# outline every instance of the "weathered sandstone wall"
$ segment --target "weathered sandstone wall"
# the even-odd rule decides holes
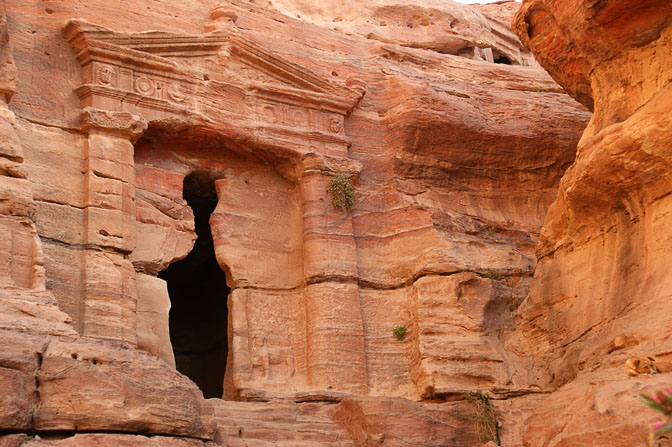
[[[279,1],[262,5],[237,0],[84,2],[7,0],[2,78],[8,102],[2,132],[8,196],[0,230],[11,234],[0,302],[0,382],[8,391],[0,402],[0,433],[9,445],[302,445],[478,445],[472,405],[462,400],[465,392],[483,390],[495,395],[504,425],[500,434],[506,445],[519,445],[523,423],[541,398],[559,384],[520,345],[528,340],[525,326],[517,336],[513,328],[536,268],[535,244],[563,174],[574,160],[577,141],[590,116],[539,67],[506,25],[514,6],[508,3],[476,9],[450,2],[404,5],[388,2],[323,3]],[[227,366],[218,398],[204,400],[198,387],[183,374],[208,369],[213,356]],[[357,198],[352,212],[335,210],[327,189],[337,173],[350,178]],[[179,288],[187,327],[179,344],[169,311]],[[226,277],[212,287],[201,267],[211,261]],[[183,259],[192,266],[184,281],[174,286],[172,269]],[[197,333],[224,351],[198,351]],[[201,301],[207,290],[218,306],[207,308]],[[394,328],[407,327],[404,340],[394,338]]]
[[[609,445],[634,445],[639,442],[638,433],[655,415],[638,402],[638,393],[670,382],[668,377],[625,378],[622,365],[629,356],[655,356],[664,361],[672,351],[669,334],[670,321],[670,215],[672,124],[670,119],[672,59],[668,56],[672,43],[672,5],[666,1],[602,1],[598,2],[533,0],[525,1],[514,22],[517,33],[546,69],[569,93],[595,112],[579,143],[576,160],[561,180],[558,196],[546,218],[537,250],[538,262],[529,296],[519,310],[512,349],[533,354],[553,387],[564,385],[540,406],[526,432],[526,446]],[[561,416],[560,406],[573,409]]]

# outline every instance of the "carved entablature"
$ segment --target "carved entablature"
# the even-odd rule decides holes
[[[64,29],[64,36],[71,44],[82,67],[83,85],[76,89],[84,107],[137,114],[150,122],[167,118],[187,118],[224,135],[234,129],[234,134],[257,144],[261,151],[266,147],[293,153],[321,153],[333,156],[347,156],[348,140],[345,134],[345,118],[363,97],[363,89],[353,89],[333,83],[305,68],[277,56],[258,43],[242,35],[227,15],[226,26],[217,26],[208,34],[193,36],[156,32],[129,34],[120,33],[80,20],[71,20]],[[228,90],[223,85],[244,93],[244,104],[236,104],[240,97],[228,97],[220,92]],[[228,66],[228,58],[235,58],[245,70]],[[216,81],[209,82],[208,70],[216,70]],[[247,74],[241,79],[241,71]]]
[[[328,102],[326,97],[322,107],[308,99],[318,99],[316,95],[309,96],[304,92],[258,85],[249,87],[248,93],[255,104],[257,120],[261,124],[256,128],[259,135],[299,147],[306,146],[304,152],[324,153],[345,156],[349,145],[349,141],[346,136],[344,126],[345,113],[330,110],[323,105]]]
[[[149,120],[160,118],[168,114],[196,113],[194,99],[199,86],[198,73],[186,71],[173,61],[153,53],[157,46],[170,51],[178,47],[183,51],[188,51],[182,38],[164,33],[145,33],[137,35],[123,35],[81,20],[72,20],[64,27],[64,35],[76,51],[76,56],[82,66],[83,84],[76,91],[82,102],[83,107],[91,107],[104,110],[132,112],[141,115]],[[221,40],[205,42],[202,45],[192,49],[195,51],[204,51],[204,47],[212,52],[225,42]]]
[[[145,103],[145,107],[161,109],[170,109],[171,105],[165,103],[167,102],[188,107],[193,104],[189,97],[190,91],[189,81],[142,70],[134,70],[123,66],[104,62],[95,61],[86,66],[84,72],[85,84],[76,90],[80,97],[85,102],[97,94],[105,97],[116,98],[122,102]],[[118,94],[123,91],[123,95]]]

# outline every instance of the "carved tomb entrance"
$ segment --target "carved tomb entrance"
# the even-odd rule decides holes
[[[194,212],[196,240],[193,248],[185,259],[171,264],[169,268],[159,273],[159,277],[167,282],[171,306],[169,317],[170,338],[175,357],[176,369],[191,378],[202,390],[206,398],[222,398],[224,376],[228,351],[228,338],[227,329],[228,313],[227,300],[230,290],[226,282],[226,276],[217,263],[209,220],[210,216],[217,206],[217,196],[214,185],[214,181],[207,173],[195,172],[184,178],[183,198]]]
[[[73,18],[62,30],[82,67],[82,84],[75,90],[82,103],[82,131],[87,134],[87,210],[84,243],[115,251],[119,262],[112,269],[122,279],[108,282],[95,281],[95,273],[105,267],[97,250],[87,250],[82,262],[86,285],[83,300],[82,334],[89,337],[119,340],[171,361],[173,352],[166,342],[165,315],[168,296],[162,277],[170,282],[174,316],[191,284],[202,283],[201,296],[220,288],[222,301],[204,305],[203,313],[179,321],[171,317],[171,339],[181,332],[180,325],[197,325],[201,332],[210,317],[225,331],[230,326],[224,394],[233,398],[256,399],[305,393],[362,392],[367,389],[367,372],[357,269],[357,249],[351,215],[331,209],[327,191],[331,177],[339,173],[353,179],[358,176],[362,165],[349,157],[350,141],[345,131],[345,119],[363,98],[364,90],[357,78],[339,84],[281,57],[241,32],[230,19],[225,4],[214,9],[204,35],[189,35],[160,32],[126,34]],[[177,193],[185,175],[202,168],[212,173],[214,161],[227,157],[223,170],[216,169],[217,208],[210,219],[217,260],[227,268],[230,314],[222,325],[226,283],[210,286],[197,278],[197,260],[215,257],[197,248],[184,262],[188,283],[171,269],[157,279],[156,274],[185,254],[191,241],[182,197],[195,211],[198,239],[210,238],[197,228],[212,209],[199,187],[189,188],[198,176],[186,180],[184,197]],[[170,155],[168,146],[179,147],[181,151],[197,146],[209,155],[196,165],[179,154]],[[156,137],[170,138],[171,144],[153,150],[145,145]],[[182,369],[211,396],[219,394],[219,388],[210,390],[194,374]],[[111,188],[122,193],[113,201],[100,202]],[[176,353],[193,352],[174,340]],[[239,163],[229,157],[233,151],[249,161]],[[204,274],[209,282],[222,274]],[[203,343],[185,338],[185,345]],[[226,340],[219,331],[212,339]],[[227,349],[221,342],[211,348]],[[218,268],[213,261],[204,269]]]

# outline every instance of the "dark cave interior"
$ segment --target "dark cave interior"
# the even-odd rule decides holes
[[[228,311],[227,300],[230,290],[226,282],[226,275],[217,263],[209,221],[210,216],[218,203],[213,179],[206,173],[197,172],[189,175],[184,180],[183,197],[194,212],[197,239],[192,250],[186,258],[172,264],[158,276],[167,282],[171,305],[169,320],[171,342],[175,356],[177,370],[195,382],[203,392],[205,398],[221,398],[223,394],[223,383],[228,351]]]

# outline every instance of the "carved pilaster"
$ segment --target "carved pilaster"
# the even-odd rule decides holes
[[[304,158],[302,165],[303,171],[299,179],[301,189],[304,233],[303,243],[304,253],[304,280],[307,285],[304,291],[307,330],[310,346],[308,357],[309,380],[312,386],[325,389],[329,388],[347,391],[361,391],[367,387],[367,379],[363,324],[358,283],[357,250],[352,221],[352,213],[333,209],[328,192],[331,179],[336,173],[355,178],[361,170],[361,164],[352,160],[310,155]]]
[[[86,206],[84,212],[84,242],[87,248],[82,252],[83,279],[84,335],[97,338],[113,339],[134,344],[136,339],[135,324],[136,297],[135,284],[135,272],[127,256],[135,247],[135,190],[134,143],[147,128],[147,122],[138,116],[125,112],[115,112],[86,108],[82,113],[82,129],[88,133],[88,150],[86,164]]]
[[[87,108],[82,112],[83,128],[88,134],[87,172],[86,235],[85,244],[113,249],[123,253],[129,253],[135,248],[135,173],[133,144],[147,128],[147,123],[144,119],[126,112],[112,112]]]
[[[299,177],[316,172],[320,172],[332,176],[338,174],[344,175],[352,180],[356,180],[359,176],[363,167],[360,162],[347,158],[333,157],[316,154],[309,154],[304,156],[301,162],[298,166],[299,170]]]

